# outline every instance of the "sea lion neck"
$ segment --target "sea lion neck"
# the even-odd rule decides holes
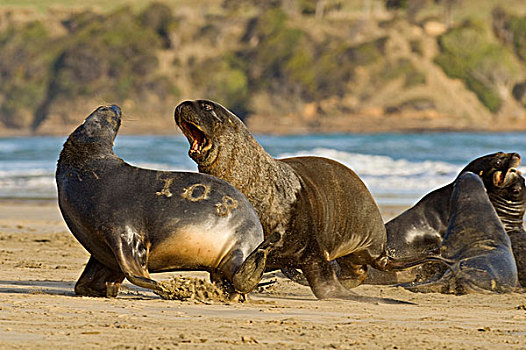
[[[489,193],[489,197],[497,213],[507,232],[518,229],[519,230],[523,230],[523,220],[526,209],[526,199],[515,201],[507,199],[498,193]]]
[[[256,200],[265,192],[269,196],[277,200],[281,197],[288,197],[295,192],[293,188],[297,188],[299,183],[297,176],[290,166],[271,157],[248,131],[244,128],[238,132],[218,137],[218,154],[215,161],[209,166],[198,165],[199,171],[224,179],[245,194],[259,213],[263,210],[261,202]],[[271,179],[274,186],[267,186]],[[291,199],[282,198],[287,202]]]
[[[113,151],[113,140],[99,140],[89,143],[80,142],[76,141],[74,137],[70,136],[65,142],[59,158],[59,164],[66,165],[70,164],[77,166],[81,164],[86,164],[93,159],[110,158],[116,157]]]
[[[459,248],[465,246],[459,242],[464,242],[464,244],[470,239],[472,240],[471,244],[478,242],[484,242],[485,245],[490,246],[501,243],[495,239],[493,232],[504,229],[497,216],[495,210],[486,193],[482,180],[475,174],[469,172],[461,175],[456,181],[451,198],[451,214],[446,235],[444,237],[445,256],[450,257],[463,254],[463,249]],[[483,217],[479,217],[478,213],[486,213]],[[480,230],[479,227],[485,227],[485,230]]]
[[[270,156],[250,133],[243,123],[238,122],[239,128],[224,128],[213,137],[217,148],[217,155],[215,161],[208,165],[198,164],[199,171],[218,177],[230,183],[244,194],[255,209],[263,225],[265,234],[268,235],[278,229],[284,229],[280,225],[289,214],[297,198],[297,194],[301,187],[299,177],[289,165]]]
[[[502,186],[493,188],[488,191],[488,195],[498,215],[505,227],[506,231],[515,230],[523,230],[523,219],[526,209],[526,190],[525,181],[520,172],[513,168],[513,169],[508,170],[503,180]]]

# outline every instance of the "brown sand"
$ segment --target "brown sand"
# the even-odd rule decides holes
[[[139,349],[203,348],[214,349],[276,348],[297,349],[341,348],[374,349],[524,349],[526,345],[526,294],[453,296],[432,294],[417,294],[389,286],[360,286],[354,291],[362,295],[388,297],[412,302],[417,305],[379,305],[340,301],[317,301],[309,289],[282,278],[277,274],[270,274],[264,279],[278,282],[252,293],[246,303],[207,302],[164,300],[149,291],[125,283],[124,291],[115,299],[78,297],[73,295],[73,286],[89,256],[68,231],[60,216],[56,204],[52,202],[4,202],[0,206],[0,349],[88,349],[92,348]],[[207,277],[204,273],[154,274],[156,280],[168,280],[174,276]],[[382,208],[386,218],[394,215],[401,208]]]

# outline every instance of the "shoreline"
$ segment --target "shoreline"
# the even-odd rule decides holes
[[[28,198],[6,197],[0,197],[0,219],[9,219],[9,215],[5,213],[13,212],[17,212],[13,207],[18,207],[26,209],[30,207],[46,208],[42,210],[45,210],[49,212],[45,215],[50,215],[57,220],[57,216],[51,213],[55,212],[59,214],[58,209],[58,202],[57,198]],[[385,222],[395,216],[399,214],[410,207],[409,205],[395,204],[378,204],[380,211]],[[58,219],[62,219],[60,216]]]

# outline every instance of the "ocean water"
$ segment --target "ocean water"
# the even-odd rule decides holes
[[[364,181],[380,205],[411,205],[428,192],[452,181],[463,167],[474,158],[499,151],[520,153],[522,157],[526,157],[526,133],[430,133],[426,134],[325,134],[289,136],[257,136],[258,140],[271,155],[278,158],[303,155],[315,155],[334,159],[353,169]],[[21,137],[17,138],[0,138],[0,198],[41,199],[56,199],[54,175],[56,164],[65,137]],[[129,163],[139,167],[167,170],[197,171],[196,165],[187,155],[189,147],[187,140],[182,135],[170,136],[118,136],[115,142],[115,153]],[[526,174],[524,163],[519,170]]]

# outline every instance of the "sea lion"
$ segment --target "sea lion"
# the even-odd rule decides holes
[[[438,278],[424,282],[400,285],[409,290],[417,292],[430,292],[460,294],[483,292],[489,292],[504,293],[518,291],[520,287],[518,280],[516,264],[511,248],[511,242],[487,194],[481,178],[470,172],[465,172],[456,179],[450,202],[451,214],[447,230],[440,249],[441,253],[441,261],[446,262],[449,266],[443,275]]]
[[[450,210],[449,206],[454,182],[431,192],[425,196],[415,205],[390,221],[386,223],[387,237],[387,250],[390,256],[407,259],[413,256],[419,256],[425,252],[434,250],[439,248],[448,225]],[[499,152],[480,157],[472,161],[460,172],[459,176],[466,172],[472,172],[480,176],[491,198],[491,194],[499,189],[503,182],[504,176],[509,170],[518,167],[521,159],[518,153],[507,153]],[[375,271],[366,282],[374,284],[389,284],[399,282],[408,282],[414,279],[418,273],[425,279],[435,272],[436,266],[431,266],[428,270],[425,265],[422,269],[416,269],[401,273]]]
[[[87,296],[116,296],[124,277],[136,285],[151,289],[162,295],[164,285],[151,279],[148,273],[182,270],[204,270],[210,272],[212,280],[223,284],[224,290],[233,297],[240,293],[246,293],[255,287],[264,270],[265,250],[255,250],[263,240],[263,231],[253,207],[239,191],[224,181],[205,174],[182,172],[158,171],[133,167],[113,153],[113,143],[121,123],[121,112],[119,106],[100,106],[69,136],[60,154],[56,174],[59,206],[64,219],[73,234],[91,255],[86,267],[75,286],[75,294]],[[250,275],[242,275],[249,270],[243,268],[243,262],[250,262]]]
[[[183,101],[175,108],[174,117],[176,123],[190,143],[189,155],[198,165],[199,171],[224,179],[240,190],[254,206],[263,226],[265,237],[276,234],[279,238],[268,255],[266,271],[287,268],[300,268],[315,296],[320,299],[333,298],[367,301],[386,301],[381,299],[358,296],[347,289],[361,283],[366,276],[367,265],[383,270],[412,266],[412,262],[393,262],[385,252],[386,237],[385,228],[378,208],[372,196],[358,176],[353,171],[336,161],[319,157],[297,157],[282,159],[273,159],[259,144],[239,118],[220,104],[207,100]],[[333,258],[337,260],[342,271],[338,279],[330,263]]]
[[[526,285],[526,232],[524,226],[523,220],[526,209],[526,192],[525,179],[521,175],[520,171],[511,168],[506,175],[502,185],[494,191],[488,192],[489,197],[510,239],[514,256],[517,266],[519,282],[524,288]]]

